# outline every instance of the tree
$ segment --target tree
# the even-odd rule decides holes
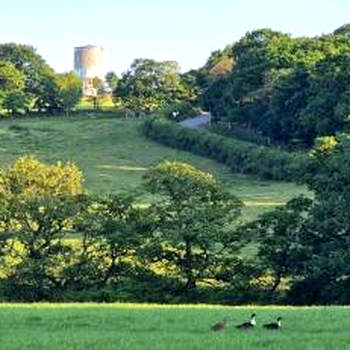
[[[81,194],[83,190],[82,185],[83,180],[81,171],[72,163],[67,163],[47,164],[40,162],[35,156],[24,156],[15,160],[6,171],[2,171],[1,176],[3,187],[2,192],[9,196],[24,197],[42,196],[43,197],[56,197]]]
[[[0,61],[0,106],[8,110],[13,113],[21,109],[25,108],[27,101],[26,95],[23,91],[25,84],[25,75],[14,66],[11,62],[5,61]]]
[[[317,64],[312,71],[310,76],[309,83],[308,102],[300,117],[300,121],[301,127],[312,129],[313,140],[318,136],[334,135],[337,131],[342,131],[347,121],[350,110],[350,104],[348,100],[350,79],[350,49],[349,52],[333,55],[328,55]],[[342,108],[338,107],[341,102]]]
[[[61,106],[65,113],[68,115],[70,111],[80,100],[82,96],[82,82],[80,78],[73,72],[68,72],[70,73],[58,74],[56,75],[58,90],[58,98]]]
[[[228,228],[239,215],[242,203],[231,194],[223,190],[212,175],[201,171],[186,163],[163,161],[151,169],[146,176],[146,183],[151,192],[162,196],[162,200],[153,206],[158,218],[155,225],[153,239],[150,244],[147,253],[151,260],[163,262],[171,271],[175,270],[178,275],[185,281],[185,289],[190,290],[196,287],[199,281],[207,281],[222,273],[225,268],[233,269],[237,258],[234,254],[240,245],[240,241]]]
[[[117,88],[119,80],[119,79],[115,72],[111,71],[106,74],[105,79],[108,84],[108,85],[112,92],[113,91]]]
[[[350,148],[350,140],[348,135],[340,135],[336,137],[326,137],[318,139],[316,145],[304,170],[302,180],[315,195],[314,203],[310,210],[304,225],[304,244],[310,252],[307,262],[308,269],[301,280],[297,281],[290,292],[290,299],[296,303],[349,303],[348,293],[350,270],[346,262],[349,257],[350,245],[350,213],[348,204],[350,199],[350,184],[348,175],[350,170],[349,152]]]
[[[333,32],[335,36],[336,35],[341,35],[345,36],[350,37],[350,24],[348,23],[346,24],[345,24],[338,28]]]
[[[281,78],[274,88],[271,99],[269,109],[261,129],[265,135],[283,144],[289,144],[292,138],[302,140],[308,145],[312,142],[314,135],[311,125],[305,125],[300,122],[300,117],[308,102],[310,80],[310,70],[303,66],[300,66],[291,71]]]
[[[56,198],[47,198],[32,197],[19,201],[16,197],[8,198],[0,197],[2,208],[0,212],[1,234],[0,264],[2,272],[5,276],[6,280],[3,285],[5,294],[12,300],[33,301],[56,299],[62,290],[63,282],[62,275],[65,267],[71,263],[70,249],[64,241],[64,237],[69,231],[69,222],[80,210],[80,204],[78,198]]]
[[[3,107],[12,115],[16,114],[21,112],[22,113],[28,109],[28,98],[26,94],[22,91],[13,91],[7,93],[3,101]]]
[[[177,63],[173,61],[167,61],[159,62],[149,59],[135,59],[130,68],[123,76],[113,94],[115,103],[121,103],[124,107],[132,109],[139,109],[145,112],[150,112],[164,108],[167,104],[172,103],[185,98],[187,93],[186,89],[181,80],[179,73],[179,68]]]
[[[90,98],[92,99],[94,109],[100,109],[100,101],[103,96],[104,96],[105,92],[105,87],[103,81],[99,77],[95,76],[92,80],[92,87],[94,92],[93,93]]]
[[[21,90],[24,88],[25,84],[25,75],[14,66],[14,64],[8,61],[0,61],[0,87],[2,91],[6,91]]]
[[[82,237],[82,246],[79,252],[75,256],[76,263],[74,263],[64,271],[67,281],[65,286],[71,290],[82,290],[90,288],[102,288],[108,285],[117,285],[124,278],[129,278],[134,274],[138,259],[137,252],[147,237],[147,233],[149,218],[148,213],[150,209],[145,208],[135,207],[134,201],[131,197],[123,196],[109,196],[100,197],[85,197],[85,209],[75,223],[75,229],[79,231]]]
[[[15,67],[18,70],[25,76],[25,86],[24,91],[28,97],[33,103],[36,108],[48,110],[55,109],[55,94],[57,90],[52,88],[52,84],[54,80],[54,71],[36,51],[33,47],[27,45],[23,45],[11,43],[0,44],[0,60],[11,62]]]
[[[273,280],[270,288],[273,293],[280,284],[283,279],[290,280],[306,273],[305,262],[309,257],[309,251],[304,243],[305,219],[312,204],[312,200],[304,197],[291,199],[285,206],[279,207],[272,211],[264,214],[257,220],[244,226],[243,229],[251,235],[257,238],[258,248],[258,252],[256,261],[258,265],[272,276]]]
[[[350,212],[348,204],[350,200],[350,183],[348,174],[350,170],[350,139],[348,135],[339,135],[335,137],[326,137],[318,139],[315,147],[310,154],[309,160],[301,171],[300,181],[315,195],[313,199],[300,198],[291,200],[287,205],[264,215],[249,227],[259,236],[259,251],[258,255],[262,264],[273,274],[275,282],[271,290],[276,288],[282,278],[287,278],[292,286],[288,292],[288,303],[304,304],[323,303],[349,303],[348,289],[350,285],[350,271],[349,266],[346,262],[350,255]]]
[[[226,100],[226,97],[230,90],[230,85],[229,76],[231,75],[233,68],[233,49],[232,45],[228,45],[222,50],[217,50],[212,52],[204,66],[196,71],[187,73],[184,74],[189,74],[195,78],[194,84],[201,106],[205,109],[210,111],[213,116],[226,115],[226,111],[222,110],[223,105]]]
[[[251,132],[255,132],[286,145],[297,143],[311,147],[316,137],[337,133],[346,127],[347,117],[350,111],[348,100],[350,94],[348,90],[349,80],[348,76],[350,39],[348,35],[348,24],[336,30],[335,34],[312,38],[291,38],[289,35],[266,28],[249,32],[233,45],[231,55],[218,51],[213,53],[202,70],[209,69],[203,101],[205,107],[210,110],[215,120],[226,121],[228,125],[237,124]],[[224,71],[229,58],[233,58],[234,65],[231,73]],[[222,74],[214,74],[222,70]]]

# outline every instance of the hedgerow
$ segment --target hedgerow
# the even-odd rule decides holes
[[[145,120],[143,127],[143,133],[148,137],[156,141],[171,147],[189,151],[199,155],[208,157],[217,161],[226,164],[234,173],[248,174],[255,175],[262,179],[271,180],[296,181],[299,170],[305,165],[307,160],[306,156],[301,153],[291,153],[275,148],[263,146],[236,140],[212,133],[205,130],[192,129],[186,128],[178,124],[157,118]]]

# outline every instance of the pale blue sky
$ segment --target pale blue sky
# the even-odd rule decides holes
[[[29,44],[35,47],[50,65],[59,72],[73,69],[73,47],[89,44],[99,45],[105,48],[105,71],[114,70],[119,74],[127,69],[134,58],[146,57],[161,60],[177,60],[183,71],[202,66],[213,50],[220,49],[237,40],[248,31],[259,28],[267,27],[289,33],[295,36],[312,36],[330,32],[345,23],[350,22],[350,0],[235,0],[96,0],[2,0],[0,10],[0,42],[12,42]]]

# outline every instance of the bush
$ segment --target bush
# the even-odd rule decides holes
[[[146,121],[143,126],[143,133],[154,140],[171,147],[187,150],[199,155],[208,157],[223,163],[230,167],[235,173],[252,174],[264,179],[272,180],[295,181],[299,171],[306,163],[306,157],[298,153],[290,153],[269,147],[259,146],[250,143],[232,139],[203,130],[198,130],[186,128],[171,122],[154,118]]]
[[[46,164],[39,161],[35,156],[28,155],[26,156],[20,157],[11,164],[8,170],[3,172],[3,179],[7,184],[5,193],[22,196],[52,196],[77,195],[82,193],[83,189],[82,185],[83,181],[82,172],[72,163],[64,163],[59,162],[55,164]]]

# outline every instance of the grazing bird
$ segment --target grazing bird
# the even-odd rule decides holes
[[[251,317],[250,321],[242,323],[242,324],[234,326],[238,329],[242,330],[246,330],[253,329],[256,325],[256,315],[255,313],[251,315]]]
[[[224,319],[217,322],[211,327],[211,330],[216,331],[222,331],[226,330],[228,323],[229,319],[230,318],[226,317]]]
[[[265,324],[262,326],[266,329],[273,330],[280,330],[282,326],[281,322],[283,318],[279,317],[277,318],[277,322],[267,323],[269,324]]]

